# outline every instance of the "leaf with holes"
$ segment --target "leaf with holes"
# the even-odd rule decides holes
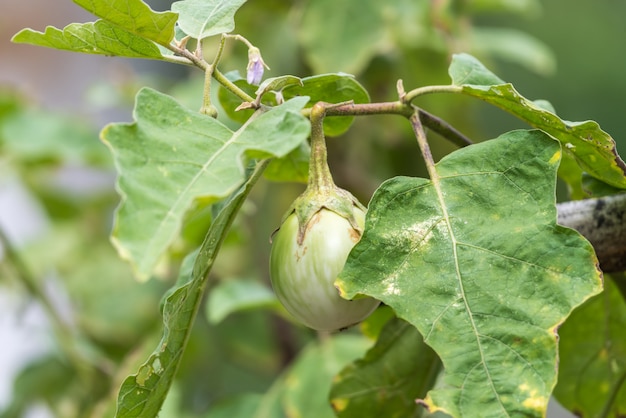
[[[13,37],[12,41],[18,43],[24,43],[56,49],[82,53],[135,58],[162,59],[163,57],[158,47],[155,43],[124,30],[113,24],[102,20],[94,22],[69,24],[61,30],[50,26],[43,33],[27,29],[21,31]]]
[[[336,283],[347,298],[362,294],[373,296],[393,308],[399,316],[414,325],[442,360],[445,370],[441,386],[432,390],[422,402],[431,410],[445,412],[455,417],[543,416],[552,390],[556,382],[557,346],[556,330],[573,308],[601,290],[601,275],[596,266],[597,260],[590,244],[575,231],[557,225],[555,199],[556,172],[561,154],[559,144],[542,131],[514,131],[492,140],[453,152],[434,165],[436,177],[430,179],[399,177],[386,181],[375,193],[369,206],[364,234],[349,256],[346,266]]]
[[[162,256],[179,232],[184,215],[194,202],[200,201],[205,205],[222,199],[238,187],[244,179],[244,159],[251,157],[282,157],[300,145],[308,136],[310,124],[299,112],[308,99],[304,97],[297,98],[256,117],[234,132],[213,118],[184,108],[172,98],[150,89],[143,89],[138,93],[134,112],[135,122],[128,124],[113,124],[106,127],[101,134],[103,141],[111,148],[119,173],[117,186],[123,198],[117,211],[112,238],[120,254],[131,262],[139,279],[147,279]]]

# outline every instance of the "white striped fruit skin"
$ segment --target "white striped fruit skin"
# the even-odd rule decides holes
[[[334,281],[342,270],[350,251],[360,238],[359,232],[355,231],[347,220],[334,212],[323,208],[311,218],[301,245],[297,244],[298,220],[295,213],[288,216],[274,236],[270,258],[270,276],[275,293],[288,312],[305,325],[311,328],[322,331],[332,331],[342,329],[358,323],[367,317],[378,306],[379,301],[368,297],[349,301],[340,297],[338,291],[334,286]],[[359,226],[363,227],[365,215],[363,211],[355,207],[354,214]]]

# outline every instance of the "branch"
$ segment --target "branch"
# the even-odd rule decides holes
[[[626,193],[594,199],[588,199],[561,203],[557,205],[559,224],[576,230],[589,240],[596,252],[602,270],[606,273],[618,272],[626,270]]]

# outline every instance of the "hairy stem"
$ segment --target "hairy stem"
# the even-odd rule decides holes
[[[357,104],[351,102],[326,108],[325,117],[342,116],[360,116],[371,115],[394,114],[409,117],[414,113],[413,107],[399,101],[388,102]],[[444,120],[424,110],[418,109],[419,116],[423,125],[460,147],[462,147],[473,144],[471,140]],[[306,116],[310,116],[312,109],[305,109],[301,112]]]
[[[323,103],[317,103],[311,109],[310,117],[311,123],[311,143],[310,166],[308,187],[317,191],[334,189],[334,184],[330,170],[327,161],[327,151],[324,133],[323,124],[327,109]]]
[[[409,104],[416,98],[423,95],[437,93],[462,93],[462,87],[454,85],[441,85],[439,86],[426,86],[417,88],[410,91],[403,95],[402,102]]]
[[[218,69],[214,69],[213,76],[216,81],[217,81],[225,88],[238,97],[244,101],[249,102],[254,102],[255,98],[249,95],[238,87],[224,76]]]
[[[173,44],[171,44],[166,47],[177,55],[177,56],[182,57],[192,65],[206,72],[210,64],[200,57],[186,49]],[[243,100],[250,102],[254,101],[254,98],[250,96],[225,77],[217,68],[212,68],[212,77],[228,90]]]
[[[217,110],[212,103],[211,94],[211,86],[214,72],[221,58],[223,51],[226,37],[222,36],[215,59],[211,64],[207,66],[205,73],[203,99],[202,107],[199,112],[212,117],[217,117]],[[200,46],[200,42],[197,44]]]

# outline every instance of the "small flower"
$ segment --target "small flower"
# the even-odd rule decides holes
[[[269,69],[262,59],[259,48],[254,47],[250,47],[248,53],[249,59],[247,69],[247,80],[248,84],[255,85],[259,85],[263,76],[264,68],[268,68]]]

